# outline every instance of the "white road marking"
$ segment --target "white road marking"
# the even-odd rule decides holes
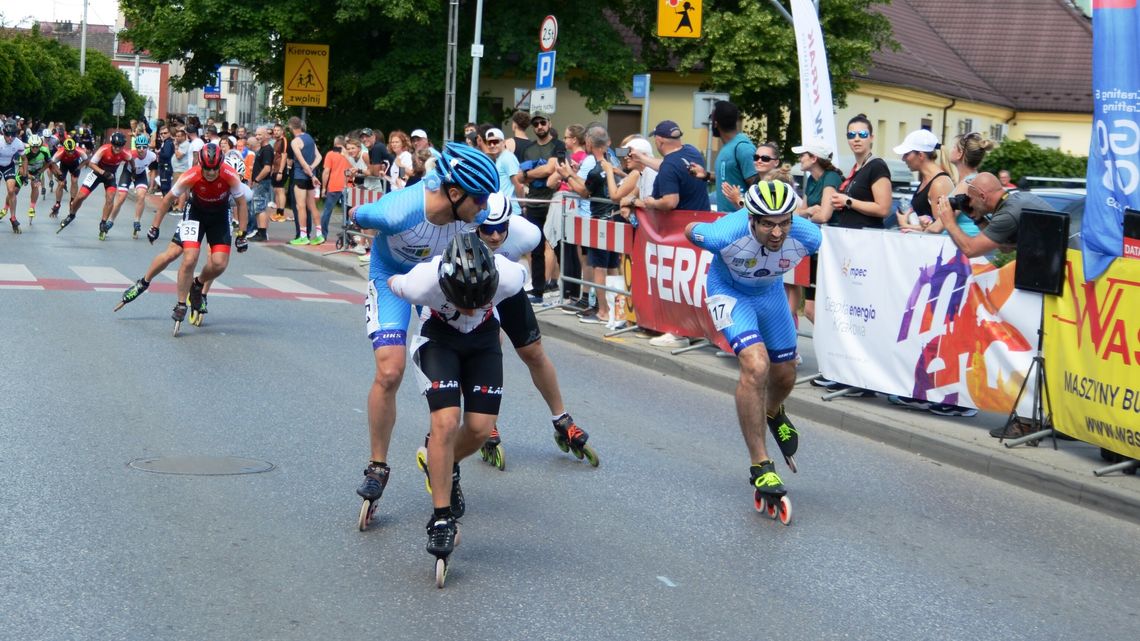
[[[357,293],[366,294],[368,290],[369,281],[365,280],[332,280],[331,282],[346,288]]]
[[[292,279],[285,277],[257,275],[246,275],[246,277],[264,286],[284,293],[318,295],[324,294],[324,292],[310,287]]]
[[[162,276],[177,284],[178,274],[178,270],[167,270],[162,272]],[[215,290],[232,290],[232,288],[224,284],[219,280],[215,280],[211,286],[211,293]]]
[[[4,264],[0,263],[0,281],[35,282],[37,279],[24,264]]]
[[[346,304],[350,304],[349,302],[341,299],[317,298],[302,296],[298,296],[296,300],[311,302],[337,303]]]
[[[0,289],[11,290],[44,290],[44,287],[36,285],[0,285]]]
[[[663,576],[657,576],[656,578],[667,586],[672,588],[677,587],[676,584],[667,577]]]
[[[84,282],[95,284],[118,284],[131,285],[134,281],[115,269],[110,267],[88,266],[69,266],[69,268],[79,276]]]

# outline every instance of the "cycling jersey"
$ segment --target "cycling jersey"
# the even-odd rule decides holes
[[[200,166],[196,165],[182,175],[172,188],[172,193],[177,197],[189,192],[193,203],[205,209],[225,209],[231,196],[235,198],[242,197],[244,193],[240,179],[236,172],[227,165],[223,164],[216,179],[212,181],[205,180]]]
[[[693,244],[716,254],[721,260],[712,262],[709,270],[730,280],[734,286],[746,293],[758,293],[766,290],[775,283],[782,282],[784,273],[792,270],[801,259],[816,252],[821,242],[821,233],[818,227],[801,217],[793,216],[792,225],[780,250],[773,252],[768,251],[753,235],[750,227],[748,210],[742,209],[726,215],[714,222],[697,224],[692,230]]]
[[[130,154],[131,157],[127,165],[127,170],[135,174],[145,174],[148,168],[157,158],[156,154],[151,149],[147,149],[140,155],[138,151]]]
[[[520,215],[513,215],[508,218],[508,236],[499,247],[494,250],[495,254],[504,256],[515,262],[524,256],[529,256],[532,250],[538,245],[542,238],[541,231],[536,225]]]
[[[457,333],[468,334],[479,330],[486,323],[496,318],[495,305],[522,290],[526,273],[522,266],[501,255],[495,255],[495,261],[499,274],[498,287],[492,301],[469,316],[463,314],[446,299],[439,285],[438,269],[442,259],[439,255],[424,263],[418,264],[405,274],[395,275],[389,279],[389,286],[394,294],[414,305],[422,305],[430,310],[430,316],[443,322]]]
[[[111,144],[103,144],[91,157],[91,161],[106,173],[114,174],[120,165],[130,161],[132,155],[127,149],[121,149],[116,153]]]
[[[14,136],[9,143],[0,136],[0,167],[10,167],[24,151],[26,145],[18,138]]]
[[[50,161],[51,157],[46,146],[42,146],[38,149],[30,153],[26,152],[25,157],[27,161],[29,174],[37,174],[42,171],[45,165]]]
[[[62,147],[57,150],[53,156],[53,160],[63,168],[68,168],[77,167],[87,160],[87,155],[83,152],[82,148],[78,147],[73,151],[68,151]]]

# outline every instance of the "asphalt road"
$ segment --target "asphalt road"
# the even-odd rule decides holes
[[[358,532],[356,487],[368,452],[364,405],[373,365],[352,281],[257,246],[234,259],[223,281],[238,296],[212,296],[205,326],[170,337],[172,294],[158,287],[117,313],[111,312],[124,285],[98,281],[137,278],[157,250],[116,227],[106,242],[96,240],[97,209],[89,204],[75,224],[57,236],[44,215],[19,238],[0,230],[0,318],[7,333],[0,350],[5,393],[0,404],[0,638],[9,639],[754,639],[1054,639],[1123,637],[1140,629],[1134,578],[1140,543],[1133,525],[804,421],[799,475],[784,474],[795,509],[789,528],[753,512],[746,459],[730,396],[677,381],[556,340],[546,340],[572,413],[590,433],[603,465],[594,470],[555,449],[547,412],[519,359],[506,347],[506,392],[501,420],[508,471],[504,473],[471,458],[462,467],[468,510],[445,590],[436,590],[423,532],[431,507],[413,456],[427,426],[427,407],[409,377],[400,393],[391,481],[372,529]],[[266,473],[224,476],[153,474],[130,467],[136,459],[244,456],[273,463]],[[12,281],[22,264],[35,280]]]

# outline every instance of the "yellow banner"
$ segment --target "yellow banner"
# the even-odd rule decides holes
[[[700,38],[702,26],[702,0],[658,0],[657,36],[663,37]]]
[[[1140,459],[1140,260],[1117,259],[1097,281],[1084,282],[1081,253],[1075,250],[1068,250],[1066,286],[1061,297],[1046,296],[1044,348],[1048,391],[1051,398],[1054,424],[1061,432],[1128,457]]]
[[[323,107],[327,106],[328,69],[329,65],[329,45],[318,44],[288,43],[285,48],[284,81],[284,104],[288,106]]]

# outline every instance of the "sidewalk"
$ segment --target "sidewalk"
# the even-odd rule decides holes
[[[1007,448],[988,434],[989,429],[1004,424],[1006,416],[983,412],[972,418],[946,418],[893,406],[880,398],[841,398],[830,401],[821,400],[822,390],[806,384],[798,385],[785,404],[791,416],[857,434],[924,457],[1140,523],[1140,477],[1115,473],[1098,479],[1092,472],[1109,464],[1101,460],[1098,447],[1078,441],[1056,440],[1057,450],[1049,438],[1036,447]],[[736,387],[738,370],[734,358],[718,357],[714,348],[704,348],[675,356],[667,349],[652,346],[635,331],[606,339],[604,326],[579,323],[576,317],[554,309],[536,310],[544,335],[580,345],[663,374],[731,394]],[[276,243],[266,244],[269,248],[337,272],[367,277],[368,267],[351,251],[322,255],[335,250],[335,238],[322,245],[297,247]],[[799,371],[802,376],[818,371],[811,339],[801,338],[799,347],[804,361]]]

